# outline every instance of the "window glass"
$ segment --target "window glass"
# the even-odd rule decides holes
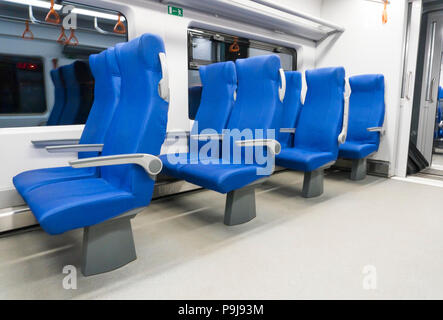
[[[50,5],[50,0],[35,1],[31,7],[27,1],[5,0],[0,7],[0,27],[2,31],[0,37],[0,127],[83,124],[86,120],[93,102],[94,80],[89,65],[88,57],[120,42],[127,42],[127,20],[117,12],[67,1],[55,4],[54,9],[60,19],[58,23],[45,21]],[[72,103],[60,103],[61,92],[72,99],[75,86],[78,97],[74,100],[82,101],[82,107],[75,111]],[[62,67],[75,65],[75,72],[65,72],[66,77],[69,73],[70,79],[63,79]],[[51,115],[56,105],[63,109],[58,121]],[[58,88],[54,82],[52,70],[61,75],[58,80]],[[63,117],[63,112],[78,112],[79,116]],[[65,30],[66,25],[70,26]]]
[[[296,70],[297,64],[297,53],[295,49],[283,47],[274,44],[257,41],[226,34],[218,33],[211,31],[199,29],[188,29],[188,35],[189,47],[191,48],[189,55],[189,61],[188,84],[189,88],[193,87],[197,85],[201,85],[201,82],[198,70],[199,66],[217,62],[230,61],[234,61],[240,58],[244,58],[262,55],[275,54],[280,56],[281,63],[283,70]],[[195,114],[195,104],[191,101],[197,101],[195,97],[189,98],[189,115]],[[191,90],[195,96],[194,90]]]

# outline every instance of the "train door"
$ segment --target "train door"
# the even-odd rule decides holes
[[[416,145],[429,164],[432,164],[436,126],[436,117],[438,109],[438,101],[441,65],[442,61],[443,37],[443,12],[436,12],[428,15],[425,56],[425,62],[423,70],[423,76],[420,101],[420,108],[417,135],[417,141]]]

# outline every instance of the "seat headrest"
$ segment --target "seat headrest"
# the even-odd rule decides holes
[[[143,34],[143,35],[125,43],[120,43],[115,46],[115,51],[119,58],[117,59],[120,72],[122,72],[123,63],[128,67],[134,68],[138,68],[142,67],[155,72],[161,72],[161,66],[159,56],[159,52],[165,52],[163,41],[159,36],[151,34]]]
[[[217,76],[222,75],[224,79],[223,79],[226,83],[231,84],[236,84],[237,82],[237,78],[236,74],[235,65],[232,61],[226,61],[228,62],[224,62],[214,63],[206,66],[202,66],[199,68],[200,74],[203,78],[209,72],[212,74]]]
[[[107,73],[108,68],[106,62],[106,50],[103,51],[97,54],[93,54],[89,56],[89,65],[95,79],[99,78],[100,77],[105,77]]]
[[[115,48],[113,47],[111,47],[106,50],[106,61],[112,75],[116,76],[120,76],[120,70],[117,61],[115,53]]]
[[[349,83],[352,91],[369,91],[380,90],[384,89],[384,76],[381,74],[366,74],[364,75],[359,75],[353,76],[349,78]]]
[[[64,81],[65,86],[68,87],[78,86],[79,85],[75,75],[75,71],[73,63],[68,65],[64,65],[60,67],[59,68]]]
[[[344,88],[345,82],[344,80],[345,76],[345,69],[342,67],[329,67],[325,68],[321,68],[309,70],[306,70],[305,75],[306,73],[306,81],[309,89],[311,83],[315,83],[319,84],[324,83],[328,84],[328,86],[335,85],[340,88]],[[317,88],[321,88],[322,87],[314,86]],[[336,83],[330,83],[334,81]]]
[[[77,81],[82,84],[90,82],[92,80],[92,76],[90,68],[88,63],[83,61],[75,61],[73,64]]]
[[[278,55],[274,54],[269,55],[257,56],[244,59],[236,59],[236,65],[239,79],[241,78],[242,70],[247,69],[248,71],[248,75],[254,77],[259,77],[259,79],[269,79],[279,81],[279,75],[278,71],[281,67],[280,59]]]
[[[302,76],[301,72],[297,71],[285,71],[285,75],[287,84],[287,90],[301,90],[302,86]]]
[[[64,87],[63,80],[61,76],[60,71],[59,69],[54,69],[50,71],[50,75],[53,82],[55,88],[62,88]]]

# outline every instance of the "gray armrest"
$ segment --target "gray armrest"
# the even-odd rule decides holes
[[[290,133],[294,134],[296,130],[296,128],[280,128],[280,133]]]
[[[169,139],[179,137],[188,137],[190,136],[190,132],[188,131],[169,131],[171,132],[167,132],[166,139]]]
[[[32,140],[31,143],[37,148],[44,148],[48,146],[70,145],[74,145],[79,143],[79,139],[54,139],[50,140]]]
[[[273,155],[276,155],[280,153],[281,149],[281,144],[277,141],[273,139],[256,139],[252,140],[239,140],[234,143],[238,146],[243,146],[247,147],[254,146],[265,146],[270,150]]]
[[[373,132],[378,132],[381,134],[379,135],[384,135],[385,133],[385,129],[382,127],[371,127],[366,129],[368,130],[366,131]]]
[[[189,136],[193,139],[195,139],[201,141],[212,140],[210,139],[219,140],[223,140],[223,134],[219,134],[215,133],[217,134],[197,134]]]
[[[160,173],[162,169],[162,161],[157,157],[153,155],[147,154],[120,154],[122,155],[105,156],[88,158],[70,161],[69,164],[74,168],[78,168],[93,167],[114,165],[131,164],[136,164],[142,167],[146,172],[152,176],[154,176]]]
[[[103,148],[103,144],[82,144],[80,145],[70,145],[50,146],[46,147],[46,150],[50,153],[54,153],[75,152],[101,152]]]

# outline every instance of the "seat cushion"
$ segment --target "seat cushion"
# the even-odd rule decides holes
[[[375,144],[364,144],[348,141],[350,142],[346,142],[339,147],[339,157],[343,158],[354,159],[361,159],[366,157],[372,153],[378,150],[378,146]]]
[[[191,153],[178,153],[176,154],[164,154],[159,157],[163,164],[162,173],[163,174],[177,178],[183,179],[180,174],[180,168],[187,164],[198,164],[199,160],[199,155],[191,156]],[[210,158],[211,157],[207,156],[200,159],[207,164]],[[218,156],[211,162],[219,162]]]
[[[306,172],[313,171],[328,163],[336,160],[336,156],[330,152],[324,152],[310,151],[297,148],[284,148],[276,158],[276,164],[283,167]]]
[[[103,179],[99,178],[65,181],[41,186],[26,193],[24,197],[31,210],[43,229],[50,234],[59,234],[69,230],[93,225],[114,217],[135,208],[145,206],[137,202],[135,197],[130,193],[116,188]]]
[[[61,167],[57,167],[55,168],[48,168],[32,170],[23,172],[17,175],[13,178],[13,182],[15,186],[19,193],[23,196],[28,192],[34,189],[43,185],[65,181],[70,180],[88,178],[96,176],[96,168],[83,168]]]
[[[223,164],[219,163],[215,164],[205,164],[200,162],[197,164],[190,164],[182,165],[179,169],[181,178],[189,182],[200,186],[204,188],[213,190],[222,193],[226,193],[243,187],[261,178],[265,177],[265,175],[258,175],[256,171],[262,167],[252,164]]]

